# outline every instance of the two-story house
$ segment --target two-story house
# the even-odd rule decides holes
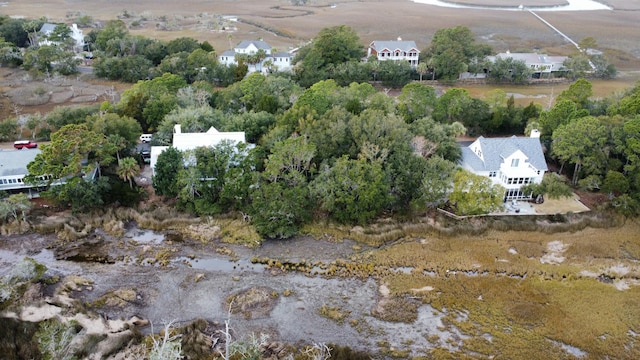
[[[188,133],[182,132],[181,125],[177,123],[174,127],[172,146],[173,147],[180,151],[184,151],[193,150],[199,147],[212,147],[217,145],[223,141],[230,141],[234,143],[242,143],[246,142],[245,137],[245,132],[220,132],[212,126],[207,132],[201,133]],[[167,146],[152,146],[150,153],[150,165],[153,171],[155,170],[155,166],[159,155],[169,147]],[[186,165],[189,165],[193,160],[189,159],[185,159]]]
[[[224,52],[218,57],[220,63],[225,65],[238,64],[238,56],[247,55],[256,55],[261,49],[265,56],[257,63],[247,63],[249,73],[259,71],[257,72],[267,73],[272,70],[279,71],[287,71],[291,69],[294,55],[288,52],[272,52],[272,47],[264,41],[260,40],[243,40],[232,49]]]
[[[398,38],[398,40],[392,41],[379,41],[377,40],[370,43],[367,52],[367,59],[374,56],[380,61],[390,60],[397,61],[407,61],[413,68],[417,67],[420,53],[415,42],[416,41],[404,41]]]
[[[516,199],[530,199],[532,194],[521,192],[522,186],[533,183],[540,183],[545,173],[548,169],[539,137],[539,132],[535,129],[529,137],[485,138],[481,136],[469,145],[462,147],[462,154],[461,167],[478,175],[489,177],[494,184],[499,184],[505,188],[505,200]]]
[[[75,42],[73,47],[75,52],[80,52],[84,49],[85,41],[84,36],[82,30],[78,28],[77,24],[73,24],[68,27],[69,31],[69,37]],[[39,39],[38,44],[42,46],[43,45],[58,45],[58,43],[50,40],[50,36],[54,31],[58,24],[46,23],[42,25],[42,26],[39,32]]]

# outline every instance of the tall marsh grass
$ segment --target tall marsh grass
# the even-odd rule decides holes
[[[438,214],[434,219],[426,218],[415,218],[410,222],[403,222],[387,219],[362,227],[358,226],[352,227],[345,225],[321,221],[306,225],[301,231],[316,238],[333,239],[350,239],[370,246],[377,247],[406,238],[419,238],[427,236],[447,237],[468,236],[479,236],[493,230],[498,231],[508,231],[539,232],[549,234],[579,231],[589,227],[594,228],[608,228],[622,226],[624,222],[624,218],[612,212],[591,212],[589,213],[572,213],[563,215],[533,216],[522,215],[518,216],[478,217],[457,220]]]

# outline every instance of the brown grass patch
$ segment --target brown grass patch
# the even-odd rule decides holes
[[[246,319],[268,316],[275,305],[278,294],[274,290],[267,287],[252,287],[231,295],[226,298],[225,303],[225,307],[229,307],[232,314],[242,314]]]
[[[335,321],[340,324],[344,323],[345,319],[347,319],[351,312],[340,307],[332,307],[325,304],[318,309],[318,313],[322,316],[330,319]]]
[[[418,309],[421,303],[415,299],[411,299],[406,296],[396,296],[388,298],[383,298],[378,302],[376,306],[372,311],[372,315],[377,318],[384,321],[411,323],[417,319],[418,313]]]
[[[423,239],[396,244],[367,255],[366,260],[382,266],[405,266],[415,268],[411,273],[384,273],[380,281],[386,284],[393,296],[411,295],[447,314],[444,321],[447,327],[455,327],[471,338],[462,340],[462,348],[452,355],[457,358],[469,353],[490,354],[498,352],[507,358],[520,358],[523,353],[535,353],[540,358],[562,358],[567,356],[560,344],[570,344],[596,358],[635,358],[640,355],[640,349],[631,345],[634,341],[627,331],[640,327],[638,295],[640,287],[634,286],[622,291],[609,284],[581,275],[583,269],[598,273],[617,264],[633,268],[633,258],[640,255],[640,224],[635,220],[623,226],[605,229],[588,228],[571,233],[549,234],[533,231],[488,231],[482,235],[441,238],[426,235]],[[540,257],[549,251],[546,244],[557,240],[568,246],[564,262],[558,265],[541,264]],[[432,291],[414,291],[425,287]]]

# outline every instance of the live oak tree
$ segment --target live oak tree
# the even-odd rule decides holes
[[[381,158],[371,159],[362,156],[357,159],[350,159],[346,155],[339,158],[332,166],[326,165],[321,169],[320,173],[311,184],[311,192],[320,205],[321,209],[325,211],[334,219],[340,222],[364,225],[379,215],[387,204],[387,198],[389,191],[389,186],[384,173]]]
[[[511,57],[502,58],[498,57],[490,66],[490,71],[488,75],[488,78],[496,82],[521,84],[525,83],[531,78],[531,70],[523,60],[516,60]]]
[[[110,40],[121,41],[121,39],[125,38],[129,33],[127,26],[123,21],[119,20],[112,20],[107,23],[105,28],[98,31],[95,37],[94,47],[99,50],[107,52],[109,51],[109,47],[108,47]]]
[[[176,94],[179,89],[187,85],[186,81],[181,76],[166,73],[160,77],[150,80],[140,81],[124,92],[120,101],[117,106],[119,114],[128,116],[137,120],[140,124],[144,132],[156,130],[164,116],[174,109],[177,103],[177,98]]]
[[[457,167],[455,163],[444,159],[438,156],[434,156],[426,160],[425,172],[419,188],[420,197],[416,200],[416,205],[420,208],[424,207],[433,208],[443,205],[446,201],[449,193],[452,189],[453,185],[453,176]]]
[[[139,124],[135,119],[125,116],[121,116],[114,113],[107,113],[105,114],[99,114],[88,117],[87,121],[89,125],[94,132],[102,134],[107,137],[114,135],[118,135],[126,141],[127,148],[135,145],[142,131],[142,130]]]
[[[602,190],[610,194],[611,197],[615,196],[619,196],[628,192],[630,188],[630,183],[628,178],[623,174],[619,172],[609,170],[606,175],[602,185]]]
[[[86,124],[70,124],[64,126],[51,135],[51,143],[41,145],[41,151],[27,167],[31,176],[50,175],[52,180],[77,177],[81,177],[98,167],[108,165],[115,160],[113,148],[109,146],[104,135],[90,130]]]
[[[581,78],[585,76],[588,72],[592,70],[589,60],[587,56],[581,53],[571,54],[564,62],[563,65],[567,73],[567,76],[573,79]]]
[[[617,114],[625,116],[637,116],[640,112],[640,85],[636,85],[636,86],[629,90],[627,92],[619,101],[613,104],[608,108],[607,113],[612,115]]]
[[[589,115],[588,111],[584,109],[580,109],[578,105],[574,102],[569,100],[560,100],[548,111],[542,112],[539,117],[540,130],[543,138],[549,139],[557,128],[562,125],[566,124],[572,120],[587,116]]]
[[[593,94],[591,82],[583,78],[580,78],[570,85],[568,89],[564,90],[558,97],[556,100],[557,102],[565,100],[571,101],[577,105],[581,109],[587,108],[588,103],[590,98]]]
[[[464,169],[459,169],[454,173],[453,180],[453,188],[449,196],[449,202],[454,209],[457,215],[477,215],[490,213],[502,209],[504,196],[504,188],[499,185],[494,185],[490,179],[486,177],[474,174]]]
[[[555,157],[563,163],[569,163],[574,164],[573,174],[571,183],[575,186],[581,176],[581,171],[584,166],[587,170],[587,174],[601,174],[606,167],[606,157],[607,130],[597,118],[591,116],[573,120],[566,124],[560,126],[553,132],[552,153]]]
[[[521,191],[526,194],[531,194],[535,197],[542,195],[551,199],[565,198],[573,195],[573,190],[565,181],[562,177],[554,172],[546,172],[541,183],[533,183],[522,186]]]
[[[162,195],[168,197],[174,197],[178,195],[179,188],[177,182],[179,172],[184,168],[182,153],[173,147],[169,147],[159,155],[154,170],[154,175],[152,179],[154,191],[158,195]]]
[[[602,55],[595,55],[591,57],[591,61],[594,66],[593,72],[593,76],[600,78],[611,79],[615,77],[617,73],[617,69],[609,60],[606,56]]]
[[[436,78],[450,80],[457,79],[460,73],[464,72],[472,61],[478,61],[491,53],[491,47],[476,43],[473,33],[467,27],[458,26],[453,28],[447,28],[438,30],[434,35],[431,44],[424,54],[431,62]]]
[[[378,65],[377,78],[381,81],[383,86],[393,88],[400,88],[407,84],[411,81],[413,70],[408,62],[383,61]]]
[[[95,59],[93,64],[94,74],[99,77],[131,83],[132,83],[149,78],[149,70],[154,64],[148,59],[141,55],[128,55],[130,56],[116,57],[99,57]]]
[[[624,166],[624,172],[630,174],[634,177],[640,175],[640,116],[638,116],[625,122],[622,126],[619,136],[616,140],[618,143],[619,151],[625,155],[627,161]]]
[[[411,83],[404,86],[401,93],[398,97],[398,111],[404,118],[407,123],[411,123],[421,118],[431,115],[436,102],[436,94],[435,89],[431,86],[426,86],[419,83]]]
[[[426,158],[437,156],[456,163],[461,158],[461,150],[456,141],[456,137],[465,134],[466,130],[463,125],[459,123],[448,124],[436,123],[432,118],[425,117],[412,123],[409,128],[414,137],[412,143],[415,151]]]
[[[252,185],[250,190],[252,222],[257,232],[264,236],[272,238],[286,238],[296,234],[302,224],[311,218],[311,207],[308,184],[308,178],[311,167],[311,161],[315,153],[315,147],[307,141],[304,137],[298,136],[276,143],[265,163],[265,168],[258,182]]]
[[[293,61],[300,64],[296,69],[296,76],[301,86],[306,87],[310,86],[316,82],[327,78],[328,74],[327,69],[332,65],[334,66],[354,60],[359,61],[364,54],[364,49],[357,34],[351,27],[344,25],[331,27],[322,29],[314,39],[312,43],[301,50]]]
[[[349,122],[355,116],[343,108],[337,106],[332,108],[319,117],[309,117],[301,119],[299,130],[300,134],[307,137],[311,143],[315,144],[316,150],[315,162],[320,163],[333,159],[338,158],[344,154],[348,153],[353,140],[349,128]]]

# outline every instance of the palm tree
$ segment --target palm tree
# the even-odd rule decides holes
[[[126,148],[127,144],[127,140],[125,138],[118,134],[112,134],[108,136],[107,141],[113,145],[116,149],[117,160],[119,164],[120,162],[120,151]]]
[[[119,163],[117,171],[119,177],[124,181],[128,181],[131,189],[133,187],[132,181],[135,175],[139,173],[140,167],[134,158],[130,157],[127,157],[122,159]]]
[[[427,63],[423,62],[422,62],[418,64],[416,69],[417,71],[420,75],[420,80],[422,83],[423,77],[423,75],[427,74],[428,70],[428,66]]]
[[[428,59],[427,63],[428,67],[432,69],[432,81],[436,80],[435,79],[435,72],[436,74],[435,63],[436,62],[435,59],[432,57]]]

